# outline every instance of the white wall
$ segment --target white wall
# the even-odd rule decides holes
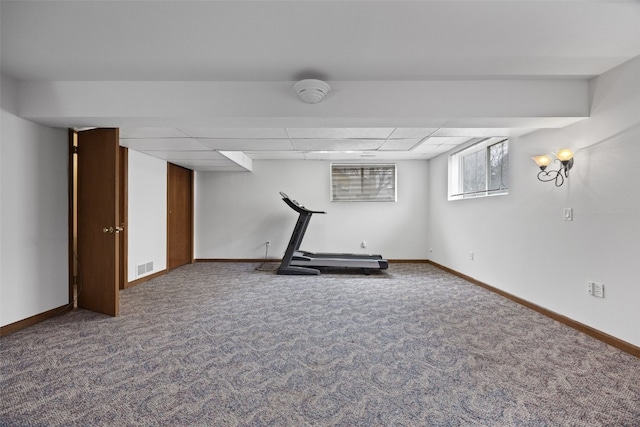
[[[430,160],[429,246],[433,249],[432,260],[534,303],[635,345],[640,346],[640,145],[640,57],[590,81],[592,105],[590,118],[563,129],[539,131],[510,141],[510,188],[508,196],[447,202],[447,155]],[[560,188],[536,180],[538,169],[531,159],[533,155],[548,153],[565,147],[575,149],[575,165],[566,184]],[[588,280],[605,283],[605,299],[591,297],[585,289]],[[566,222],[563,217],[563,208],[574,208],[574,221]],[[468,260],[468,251],[475,251],[475,260]]]
[[[15,99],[17,83],[12,79],[3,75],[1,79],[2,105],[1,113],[0,174],[0,232],[1,236],[0,263],[0,327],[70,303],[69,302],[68,259],[68,139],[67,131],[42,126],[17,117]]]
[[[398,199],[396,203],[371,202],[365,203],[330,202],[330,163],[325,161],[253,161],[253,172],[197,172],[196,177],[196,258],[261,258],[265,256],[265,241],[272,241],[269,258],[282,258],[297,219],[298,215],[281,200],[280,190],[312,210],[327,211],[326,215],[313,215],[300,249],[321,252],[378,253],[389,259],[424,259],[428,258],[426,236],[428,162],[424,161],[397,161]],[[359,246],[364,239],[368,243],[365,250]]]
[[[166,269],[167,218],[166,214],[167,192],[167,162],[133,150],[128,150],[128,281],[132,281],[154,273]],[[142,274],[137,275],[137,265],[153,262],[153,269]]]

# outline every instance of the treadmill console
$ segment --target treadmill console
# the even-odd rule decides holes
[[[279,192],[286,204],[299,213],[303,213],[310,214],[314,213],[319,214],[326,214],[326,212],[322,211],[313,211],[304,207],[304,206],[295,200],[290,199],[288,195],[287,195],[283,192]]]

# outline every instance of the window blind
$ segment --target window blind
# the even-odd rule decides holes
[[[390,164],[364,165],[346,164],[331,164],[331,177],[332,201],[377,201],[396,202],[396,164]]]

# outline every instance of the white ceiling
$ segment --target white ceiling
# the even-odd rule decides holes
[[[224,159],[217,152],[238,151],[238,146],[252,160],[294,159],[299,160],[382,160],[427,159],[451,150],[459,145],[481,137],[500,136],[517,136],[527,133],[530,129],[463,128],[320,128],[205,128],[189,129],[167,128],[121,128],[120,133],[121,145],[149,154],[195,170],[210,170],[224,165]]]
[[[19,81],[112,82],[237,82],[247,85],[257,82],[292,82],[304,78],[320,78],[329,82],[366,82],[516,80],[586,80],[640,55],[640,3],[636,1],[540,1],[509,0],[495,1],[187,1],[1,1],[0,6],[1,72]],[[335,110],[342,120],[339,128],[324,120],[331,106],[299,104],[306,126],[281,126],[288,119],[279,115],[279,100],[273,99],[273,109],[252,121],[243,116],[242,127],[220,125],[220,117],[211,117],[211,125],[200,116],[196,127],[183,126],[186,117],[157,117],[152,127],[144,116],[95,121],[95,126],[105,124],[121,127],[121,144],[196,170],[229,170],[235,167],[220,151],[242,151],[251,159],[427,159],[476,137],[517,136],[547,125],[530,120],[525,127],[496,126],[491,116],[458,118],[454,126],[410,127],[396,116],[374,117],[386,126],[371,126],[360,117],[349,117],[345,110]],[[71,114],[56,118],[56,126],[86,126]],[[331,97],[344,95],[350,86],[335,84]],[[310,108],[324,112],[315,116]]]

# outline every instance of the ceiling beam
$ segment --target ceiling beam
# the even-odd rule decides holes
[[[588,79],[518,79],[511,80],[384,81],[374,82],[330,81],[331,91],[319,104],[306,104],[300,101],[292,89],[294,82],[142,82],[100,81],[19,81],[20,117],[51,126],[172,127],[374,127],[502,127],[546,128],[561,127],[590,116]]]

